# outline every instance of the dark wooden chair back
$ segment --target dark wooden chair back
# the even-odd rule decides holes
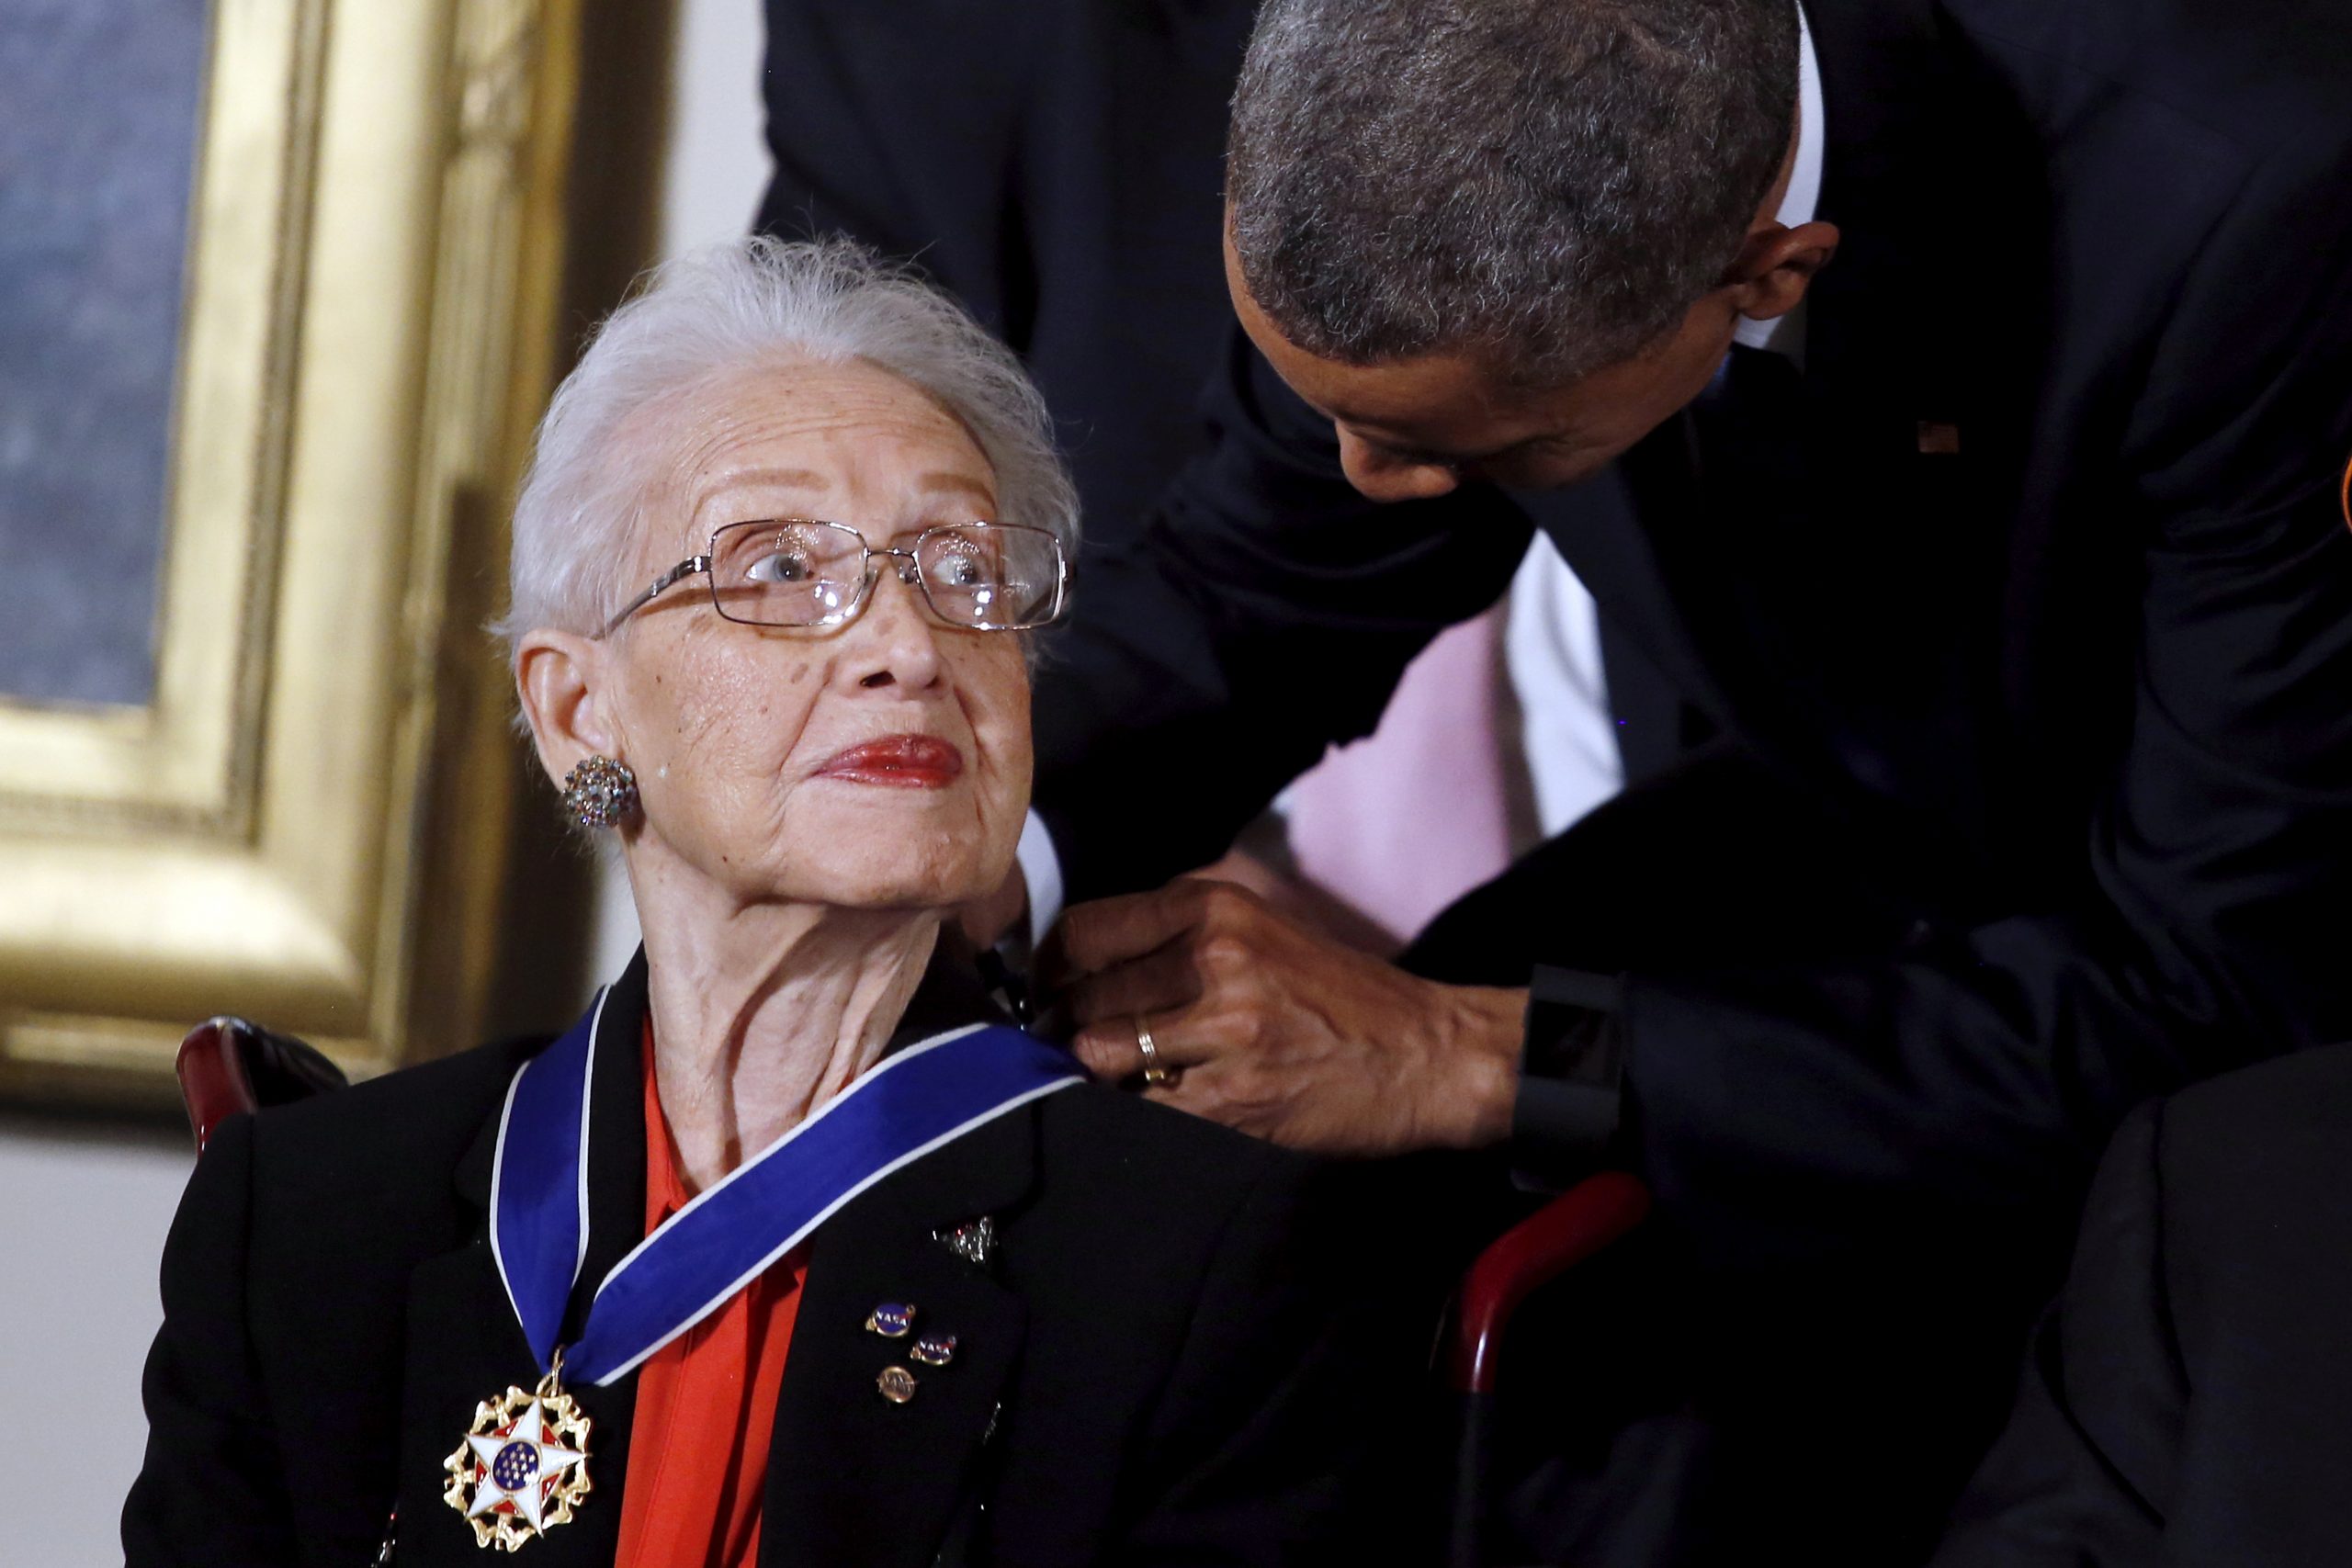
[[[266,1031],[246,1020],[224,1014],[199,1024],[185,1036],[176,1057],[176,1074],[199,1154],[216,1127],[231,1114],[289,1102],[348,1086],[345,1075],[323,1054],[298,1039]]]

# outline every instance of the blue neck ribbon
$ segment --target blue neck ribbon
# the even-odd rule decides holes
[[[884,1059],[815,1113],[672,1215],[616,1265],[600,1284],[577,1341],[562,1348],[565,1382],[597,1384],[613,1382],[715,1310],[862,1192],[902,1167],[1023,1103],[1083,1080],[1070,1055],[1010,1026],[976,1024],[912,1045]],[[492,1182],[491,1236],[493,1255],[525,1337],[542,1371],[552,1370],[566,1309],[584,1259],[588,1235],[587,1150],[589,1094],[597,1031],[609,991],[568,1033],[517,1069],[502,1114]]]

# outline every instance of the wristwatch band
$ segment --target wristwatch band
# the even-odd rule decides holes
[[[1515,1181],[1535,1190],[1560,1190],[1605,1162],[1623,1121],[1623,1037],[1621,1021],[1623,982],[1619,977],[1538,965],[1531,977],[1521,1077],[1514,1103],[1510,1154]]]

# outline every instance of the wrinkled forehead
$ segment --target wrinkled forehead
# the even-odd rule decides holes
[[[968,428],[944,403],[910,381],[863,360],[837,364],[796,360],[725,372],[662,404],[641,409],[624,427],[616,457],[639,470],[639,547],[650,556],[698,551],[713,529],[730,522],[780,515],[820,516],[885,535],[931,522],[994,515],[996,475]]]

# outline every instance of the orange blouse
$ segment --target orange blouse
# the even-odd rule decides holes
[[[648,1359],[639,1370],[616,1568],[750,1568],[757,1560],[765,1476],[776,1401],[800,1295],[804,1259],[797,1252],[778,1261],[713,1314]],[[644,1111],[647,1149],[645,1227],[649,1233],[689,1201],[660,1102],[650,1018],[644,1032]]]

